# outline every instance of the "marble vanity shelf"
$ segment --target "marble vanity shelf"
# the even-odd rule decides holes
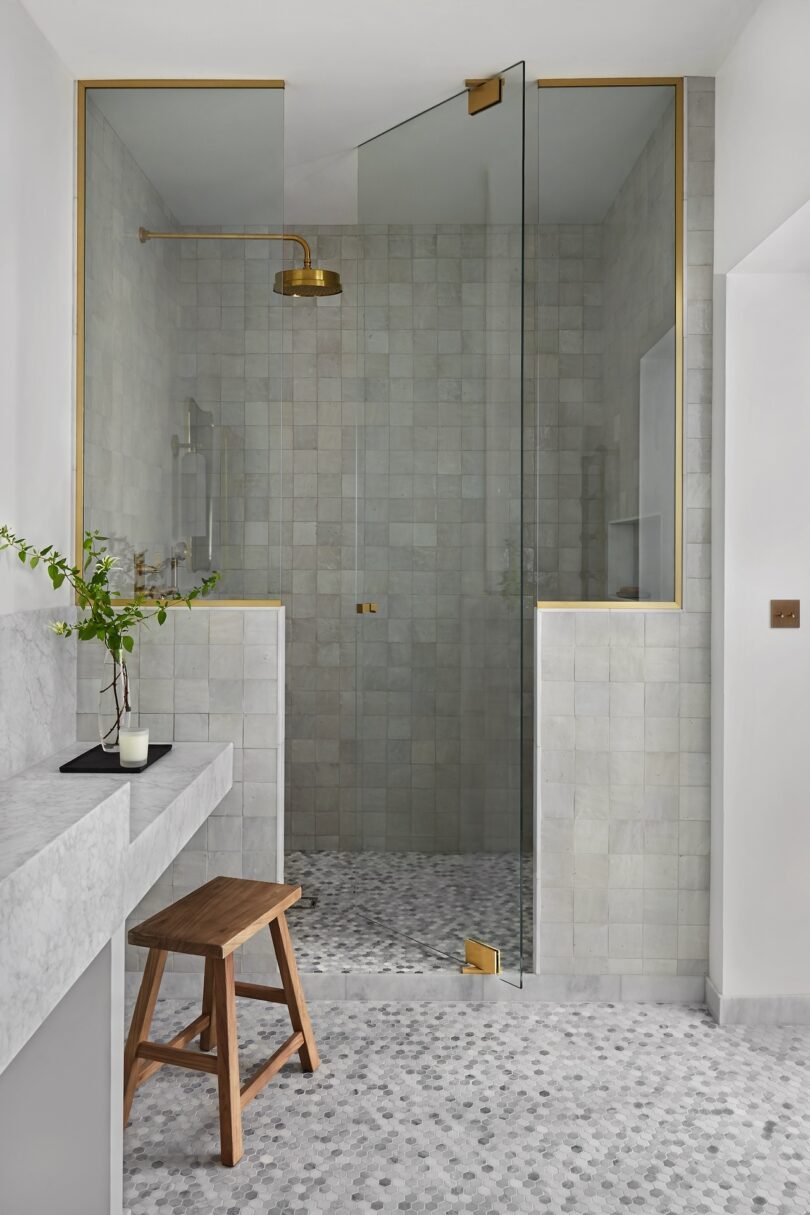
[[[232,744],[179,744],[158,764],[139,774],[59,774],[59,765],[87,748],[80,743],[0,783],[0,1070],[1,1073],[122,925],[124,920],[231,788],[233,773]]]

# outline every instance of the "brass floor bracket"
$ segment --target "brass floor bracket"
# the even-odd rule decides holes
[[[499,75],[491,78],[480,79],[476,78],[465,80],[465,86],[468,90],[468,114],[472,116],[502,102],[503,80]]]
[[[465,955],[465,964],[462,968],[462,974],[481,974],[496,975],[501,973],[501,962],[499,949],[472,938],[467,938],[464,943]]]

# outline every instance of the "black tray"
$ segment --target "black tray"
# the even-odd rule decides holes
[[[120,765],[118,752],[104,752],[100,744],[60,766],[59,771],[65,773],[85,773],[98,772],[136,774],[143,771],[165,755],[172,749],[172,744],[150,744],[148,748],[148,758],[142,766],[125,768]]]

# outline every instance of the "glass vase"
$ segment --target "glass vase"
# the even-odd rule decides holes
[[[105,653],[99,694],[98,713],[98,724],[101,747],[106,752],[117,752],[119,748],[119,733],[121,728],[128,728],[131,723],[132,710],[130,681],[124,651],[115,652],[105,649]]]

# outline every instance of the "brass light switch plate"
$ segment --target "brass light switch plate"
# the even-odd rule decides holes
[[[800,600],[771,600],[771,628],[800,628]]]

